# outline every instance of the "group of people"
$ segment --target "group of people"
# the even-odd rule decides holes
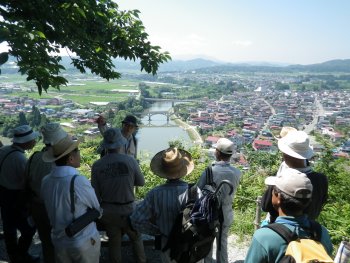
[[[27,159],[23,151],[33,149],[39,134],[26,125],[20,126],[14,129],[13,144],[0,148],[0,203],[6,249],[11,262],[39,262],[39,258],[27,253],[37,229],[42,243],[44,262],[76,262],[89,263],[99,262],[100,252],[100,236],[94,221],[72,237],[67,236],[65,229],[74,219],[82,215],[91,207],[101,212],[99,221],[105,230],[109,240],[109,252],[110,262],[122,262],[121,244],[122,236],[127,234],[133,246],[135,261],[140,263],[147,262],[141,235],[143,233],[160,237],[161,247],[165,245],[175,219],[187,201],[188,184],[182,179],[193,171],[194,163],[190,153],[182,149],[171,147],[156,154],[151,160],[150,167],[152,172],[167,181],[148,192],[144,199],[135,205],[134,187],[145,185],[144,176],[136,159],[137,143],[134,134],[138,126],[135,116],[128,115],[123,119],[121,129],[108,127],[103,117],[96,119],[103,137],[101,158],[94,163],[91,170],[91,182],[78,172],[81,160],[78,141],[64,131],[58,123],[48,123],[40,129],[45,146],[42,150],[34,153]],[[327,199],[328,183],[326,176],[311,170],[308,160],[313,154],[307,134],[301,131],[291,130],[278,141],[278,148],[283,154],[283,161],[276,176],[266,178],[267,189],[263,197],[263,210],[269,213],[263,225],[275,222],[283,224],[301,236],[309,235],[310,220],[317,219]],[[216,237],[221,249],[216,250],[216,262],[228,262],[228,241],[229,228],[233,221],[232,201],[241,177],[240,170],[232,166],[230,160],[234,150],[234,144],[226,138],[222,138],[214,145],[216,161],[212,164],[213,182],[218,186],[222,180],[230,180],[234,190],[231,194],[225,192],[220,196],[224,218],[221,235]],[[262,226],[254,235],[245,262],[278,262],[284,253],[287,243],[272,230]],[[323,227],[321,241],[328,253],[332,253],[332,245],[327,230]],[[202,189],[206,184],[205,170],[197,182],[198,189]],[[160,250],[162,262],[172,262],[167,251]],[[213,262],[212,251],[202,262]],[[22,234],[17,239],[17,229]],[[76,208],[72,209],[72,198]]]

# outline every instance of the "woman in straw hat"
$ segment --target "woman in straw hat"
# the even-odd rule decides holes
[[[71,209],[70,188],[72,177],[78,174],[77,168],[79,167],[81,158],[78,147],[79,141],[73,140],[71,136],[67,136],[55,144],[47,151],[43,155],[44,162],[55,162],[55,166],[50,173],[42,180],[41,189],[41,196],[44,201],[52,227],[52,239],[55,249],[55,257],[56,263],[65,263],[69,262],[80,263],[94,263],[99,262],[100,244],[100,237],[94,222],[91,223],[82,230],[72,237],[68,237],[65,232],[65,228],[73,221],[73,218],[77,218],[85,213],[89,207],[99,210],[100,206],[94,191],[89,181],[83,176],[77,176],[74,182],[75,212],[73,217]]]
[[[143,233],[154,235],[160,235],[162,248],[166,244],[167,238],[178,214],[186,201],[186,191],[188,188],[188,184],[180,179],[192,172],[194,168],[194,164],[190,152],[172,147],[158,153],[152,158],[150,166],[153,173],[162,178],[167,179],[166,183],[156,187],[149,192],[148,193],[145,198],[136,208],[130,217],[133,228]],[[161,256],[162,262],[171,262],[167,253],[161,252]]]

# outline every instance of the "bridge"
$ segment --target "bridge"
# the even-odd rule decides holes
[[[145,101],[154,102],[172,102],[172,107],[174,107],[176,101],[177,102],[201,102],[201,100],[187,99],[168,98],[144,98]]]
[[[148,120],[151,121],[151,117],[155,115],[165,115],[167,118],[167,122],[169,122],[171,114],[170,111],[151,111],[147,113],[148,117]]]

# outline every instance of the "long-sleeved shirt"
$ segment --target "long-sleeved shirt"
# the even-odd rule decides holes
[[[1,147],[0,152],[0,163],[2,163],[0,170],[0,185],[10,190],[23,190],[25,187],[25,167],[27,160],[23,149],[15,145],[5,146]]]
[[[184,206],[187,200],[186,190],[188,189],[188,184],[181,180],[169,180],[164,184],[156,187],[150,191],[142,202],[138,204],[131,216],[132,227],[142,233],[145,233],[151,235],[160,235],[167,237],[170,232],[176,218],[180,211]]]
[[[255,232],[250,246],[245,259],[245,263],[270,263],[279,262],[285,253],[287,246],[286,241],[277,233],[273,230],[265,227],[259,229]],[[291,230],[296,232],[299,237],[306,237],[310,234],[304,229],[310,228],[310,222],[305,214],[304,216],[299,217],[281,216],[276,219],[276,223],[280,223],[286,226]],[[333,248],[328,231],[322,226],[321,240],[320,241],[329,255],[331,255]]]
[[[230,225],[233,221],[233,211],[232,206],[234,195],[239,184],[241,176],[241,172],[236,167],[231,166],[229,162],[220,161],[216,161],[212,166],[213,176],[213,182],[218,186],[222,180],[227,180],[231,182],[233,186],[233,191],[231,195],[227,195],[229,190],[228,186],[224,185],[222,191],[220,191],[221,195],[220,195],[222,206],[224,218],[224,225]],[[197,185],[201,190],[207,184],[206,173],[204,170],[199,180]]]
[[[93,236],[98,235],[95,222],[91,223],[73,237],[68,237],[65,232],[65,228],[73,221],[73,215],[71,211],[70,186],[72,177],[79,172],[75,168],[68,166],[56,166],[48,175],[43,178],[41,186],[41,197],[44,201],[45,205],[52,228],[52,234],[51,232],[52,241],[55,247],[65,248],[72,247],[81,247],[84,242]],[[75,218],[77,218],[85,213],[88,208],[94,208],[100,211],[100,206],[95,194],[95,192],[88,179],[83,176],[77,176],[74,182],[75,202]]]

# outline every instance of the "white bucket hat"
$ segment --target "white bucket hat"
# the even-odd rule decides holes
[[[42,126],[40,130],[43,136],[43,140],[44,144],[50,145],[54,145],[55,144],[64,138],[68,135],[66,131],[63,130],[59,123],[49,123],[43,126]]]
[[[15,143],[26,143],[30,141],[34,140],[38,137],[39,133],[34,131],[33,130],[29,125],[23,125],[16,127],[13,131],[13,137],[12,142]]]
[[[278,147],[280,151],[288,155],[297,159],[310,159],[313,155],[314,153],[312,148],[310,145],[310,141],[308,135],[303,131],[290,131],[287,135],[279,140],[278,141]]]
[[[214,148],[221,152],[221,153],[230,155],[233,154],[234,150],[234,146],[233,142],[226,138],[220,138],[217,142],[217,143],[213,145],[213,149]]]
[[[309,178],[303,173],[299,171],[294,169],[289,168],[284,170],[281,176],[270,176],[265,179],[265,184],[267,185],[276,186],[280,190],[290,196],[297,198],[311,198],[312,196],[313,187],[311,182]]]

